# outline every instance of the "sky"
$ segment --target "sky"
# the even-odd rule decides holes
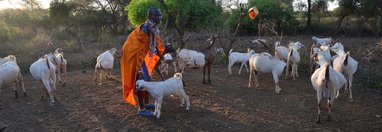
[[[18,9],[23,8],[22,5],[22,0],[0,0],[0,10],[3,9],[11,8],[15,9],[18,8],[20,8]],[[37,0],[42,6],[42,8],[48,8],[50,3],[53,0]],[[338,7],[338,3],[336,2],[329,2],[328,10],[332,10],[337,7]],[[241,2],[247,2],[247,0],[241,0]],[[307,0],[302,0],[305,1]],[[295,0],[297,1],[299,0]]]
[[[22,3],[23,3],[22,0],[0,0],[0,10],[3,9],[7,9],[11,8],[15,9],[19,9],[23,8]],[[36,0],[41,4],[42,8],[49,8],[50,2],[53,0]]]

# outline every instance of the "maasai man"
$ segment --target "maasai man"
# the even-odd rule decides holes
[[[159,36],[159,31],[158,26],[161,22],[162,16],[160,9],[155,7],[151,7],[148,11],[148,16],[147,21],[139,26],[134,30],[130,33],[126,41],[123,46],[122,51],[122,55],[120,59],[121,64],[122,86],[123,97],[125,101],[129,103],[134,106],[137,106],[137,102],[139,107],[138,114],[141,115],[149,115],[153,112],[145,110],[148,104],[148,97],[149,95],[147,91],[135,91],[135,84],[137,79],[143,79],[149,81],[155,66],[164,52],[165,48],[161,39]],[[136,100],[137,97],[138,102]]]

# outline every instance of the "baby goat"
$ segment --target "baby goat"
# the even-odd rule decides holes
[[[97,70],[99,69],[103,70],[99,73],[99,84],[97,85],[102,85],[102,78],[103,78],[102,74],[104,73],[106,77],[107,78],[111,78],[115,80],[118,80],[110,74],[113,68],[114,56],[119,55],[119,53],[116,48],[112,48],[104,52],[97,57],[97,62],[95,66],[94,77],[94,81],[98,80],[97,79]]]
[[[176,60],[175,61],[171,55],[171,53],[167,53],[163,55],[163,60],[161,62],[159,68],[160,66],[160,72],[162,73],[166,72],[166,75],[168,75],[168,68],[170,64],[172,64],[174,68],[175,73],[177,71]]]
[[[181,99],[181,106],[183,106],[186,102],[186,109],[188,112],[190,105],[189,97],[185,94],[184,87],[182,79],[182,74],[180,73],[176,73],[175,72],[174,77],[168,79],[164,81],[156,82],[147,82],[143,80],[137,80],[136,83],[136,89],[139,90],[143,91],[145,90],[149,92],[151,96],[155,99],[155,110],[153,114],[155,117],[160,118],[161,113],[161,109],[163,98],[171,94],[177,93],[180,95]]]
[[[59,48],[56,49],[54,54],[56,59],[55,59],[57,62],[56,66],[57,70],[57,78],[59,82],[60,83],[64,85],[65,85],[65,82],[61,80],[62,75],[60,74],[63,74],[63,77],[66,77],[67,69],[67,61],[64,57],[64,54],[63,49]]]
[[[232,52],[233,50],[232,48],[229,52],[229,61],[228,68],[229,74],[232,74],[231,68],[233,64],[237,63],[241,63],[240,69],[239,70],[239,74],[241,74],[241,70],[244,65],[248,73],[248,68],[246,63],[247,63],[250,57],[254,54],[255,54],[255,51],[249,48],[247,50],[247,53]]]

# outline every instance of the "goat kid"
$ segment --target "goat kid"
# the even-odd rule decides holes
[[[94,80],[96,83],[97,79],[97,74],[99,69],[101,70],[99,73],[99,81],[98,85],[102,85],[102,80],[105,75],[105,78],[110,79],[118,80],[118,79],[111,75],[111,74],[113,67],[114,60],[114,56],[118,56],[119,54],[119,53],[116,48],[112,48],[104,52],[97,57],[97,62],[95,66],[94,76]],[[101,74],[105,74],[104,76]]]
[[[229,74],[232,74],[231,67],[236,63],[241,63],[240,70],[239,68],[239,73],[237,74],[241,74],[241,70],[244,65],[245,67],[247,72],[248,72],[248,68],[246,63],[247,63],[250,57],[254,54],[255,54],[255,51],[249,48],[247,49],[247,53],[232,52],[233,50],[232,48],[229,52],[229,61],[228,68]]]
[[[61,48],[57,48],[54,53],[47,54],[48,60],[53,63],[56,67],[56,75],[59,83],[63,86],[66,84],[63,80],[62,77],[66,77],[67,67],[67,61],[63,56],[63,50]]]
[[[160,64],[159,69],[160,67],[160,72],[163,73],[165,72],[167,76],[168,74],[168,69],[170,64],[173,65],[175,73],[177,71],[177,67],[176,64],[177,64],[176,62],[171,55],[171,53],[167,53],[163,55],[163,59]]]
[[[188,111],[190,107],[190,105],[189,96],[185,94],[182,78],[182,74],[180,73],[176,73],[175,72],[174,77],[168,79],[164,81],[156,82],[147,82],[143,80],[137,80],[136,83],[136,89],[139,90],[144,91],[148,91],[155,101],[155,110],[153,114],[155,117],[160,118],[161,113],[161,109],[163,98],[166,96],[176,93],[180,95],[181,101],[181,105],[182,107],[185,103],[186,105],[186,110]]]

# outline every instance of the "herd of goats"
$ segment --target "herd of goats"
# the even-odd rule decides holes
[[[327,120],[331,121],[331,110],[334,99],[338,97],[340,89],[344,86],[346,93],[349,89],[349,101],[353,102],[352,93],[353,74],[357,71],[358,62],[350,56],[349,52],[344,51],[344,46],[339,42],[335,42],[330,38],[320,38],[313,36],[312,38],[316,43],[312,45],[310,52],[311,64],[311,82],[313,87],[317,92],[317,108],[318,112],[317,123],[320,123],[320,101],[327,101],[328,113]],[[249,80],[248,87],[251,87],[252,75],[255,79],[255,86],[259,87],[258,78],[258,73],[272,73],[275,86],[275,92],[278,93],[282,90],[279,85],[279,78],[285,68],[285,76],[292,76],[294,80],[298,75],[298,64],[300,61],[299,49],[305,46],[299,42],[291,42],[286,46],[281,46],[279,40],[275,44],[275,51],[274,56],[267,52],[257,53],[252,49],[248,48],[248,53],[233,52],[232,48],[228,55],[228,73],[232,74],[231,67],[236,63],[241,63],[239,75],[243,66],[248,70],[247,64],[249,64]],[[177,66],[183,74],[185,68],[190,67],[203,67],[203,84],[211,84],[210,78],[211,66],[216,59],[216,53],[223,53],[221,48],[212,48],[215,38],[213,37],[208,40],[211,44],[205,50],[199,51],[184,49],[179,49],[174,53],[177,59],[173,59],[171,52],[163,55],[161,61],[158,65],[157,70],[160,75],[164,73],[168,74],[168,69],[169,65],[173,65],[176,72],[178,72]],[[36,79],[41,81],[45,88],[41,88],[41,99],[46,95],[49,96],[49,102],[52,106],[55,98],[56,82],[65,85],[60,74],[66,74],[66,68],[67,62],[64,58],[64,54],[62,48],[57,48],[54,53],[47,54],[40,58],[31,65],[29,70],[32,76]],[[160,107],[163,97],[169,94],[178,93],[182,96],[182,104],[186,103],[188,111],[190,104],[188,98],[183,89],[184,85],[182,79],[182,74],[176,73],[173,77],[163,81],[148,83],[137,82],[137,89],[141,89],[148,90],[150,94],[156,94],[155,100],[156,104],[155,114],[159,119],[160,113]],[[23,80],[15,55],[10,55],[0,59],[0,92],[2,86],[7,84],[14,83],[17,85],[14,89],[16,98],[18,97],[17,88],[21,87],[25,97],[26,95]],[[97,75],[99,79],[99,85],[102,85],[102,79],[107,78],[117,79],[111,75],[113,67],[114,58],[120,54],[116,48],[111,48],[98,56],[94,74],[94,81],[97,81]],[[265,39],[257,39],[252,42],[265,42]],[[205,79],[206,71],[209,74],[207,80]],[[331,55],[332,50],[337,55]]]

